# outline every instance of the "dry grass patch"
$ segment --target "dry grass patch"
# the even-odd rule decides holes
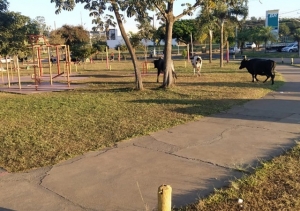
[[[1,132],[0,137],[0,167],[4,168],[11,172],[22,171],[33,168],[55,164],[59,162],[92,150],[98,150],[104,147],[112,146],[117,142],[134,137],[143,135],[190,121],[228,109],[234,105],[245,103],[249,100],[256,99],[275,89],[283,83],[280,76],[276,76],[275,85],[271,87],[270,83],[252,83],[250,74],[242,70],[238,70],[238,63],[226,63],[224,68],[220,69],[217,62],[212,64],[204,63],[202,77],[195,77],[192,72],[191,64],[183,61],[175,61],[175,66],[179,77],[175,86],[169,89],[159,89],[160,84],[156,83],[156,72],[152,67],[147,74],[143,75],[144,91],[134,91],[134,77],[132,65],[129,61],[120,63],[116,61],[111,64],[111,70],[107,70],[105,61],[78,67],[76,76],[87,76],[83,80],[72,77],[72,83],[85,84],[86,88],[72,91],[48,93],[27,96],[14,94],[0,93]],[[30,74],[32,70],[24,70],[22,74]]]
[[[207,198],[200,200],[194,204],[178,210],[187,211],[226,211],[230,210],[234,211],[241,210],[249,211],[260,210],[299,210],[300,204],[300,164],[299,166],[300,158],[300,146],[298,145],[284,155],[274,158],[272,161],[263,163],[262,167],[256,170],[254,174],[243,178],[233,182],[230,188],[218,190]],[[243,201],[242,203],[238,203],[239,199]]]

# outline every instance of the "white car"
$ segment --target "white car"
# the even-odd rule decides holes
[[[229,50],[229,54],[236,54],[240,52],[240,49],[239,48],[235,46],[236,47],[230,47]]]
[[[298,44],[296,43],[292,43],[294,44],[289,44],[289,45],[281,49],[282,52],[297,52],[298,50]]]
[[[256,48],[256,44],[253,42],[251,43],[246,43],[245,46],[247,48],[252,48],[250,49]]]

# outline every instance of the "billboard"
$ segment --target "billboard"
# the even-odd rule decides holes
[[[266,11],[266,21],[265,26],[270,27],[272,27],[274,35],[278,38],[279,32],[279,10],[270,10]]]

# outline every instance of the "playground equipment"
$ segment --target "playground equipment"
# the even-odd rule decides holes
[[[29,35],[29,39],[31,43],[32,53],[33,55],[35,55],[34,49],[35,50],[36,48],[37,54],[37,63],[36,65],[35,58],[34,56],[33,57],[34,77],[34,78],[36,90],[37,90],[38,85],[42,76],[43,76],[43,69],[41,59],[42,61],[41,54],[41,48],[47,48],[48,54],[49,73],[50,75],[50,84],[53,85],[53,79],[65,73],[63,71],[61,74],[60,65],[60,50],[64,51],[65,59],[65,64],[64,69],[67,69],[67,81],[69,88],[70,86],[70,78],[69,78],[71,71],[71,62],[69,46],[67,45],[62,45],[56,44],[58,45],[52,45],[48,43],[45,44],[47,45],[38,45],[37,43],[40,37],[45,37],[42,35]],[[56,76],[52,78],[52,64],[51,60],[50,51],[51,48],[55,48],[56,56],[57,71],[58,71]],[[39,71],[37,74],[37,67],[39,67]]]
[[[34,71],[30,78],[34,80],[35,90],[37,91],[44,73],[43,72],[43,63],[41,55],[41,51],[47,49],[48,57],[46,60],[48,60],[50,79],[50,83],[52,87],[53,83],[53,79],[60,76],[66,72],[67,74],[67,83],[70,88],[70,84],[71,62],[69,46],[65,45],[52,45],[48,43],[39,44],[39,40],[41,37],[45,39],[43,35],[28,35],[30,45],[31,46],[27,47],[32,49],[32,62],[27,64],[27,70],[32,65]],[[6,67],[7,79],[8,88],[10,88],[12,77],[12,66],[10,74],[8,67],[8,63],[14,64],[14,69],[17,69],[18,75],[19,89],[22,89],[21,84],[20,70],[19,66],[18,57],[14,55],[14,58],[9,60],[8,59],[2,60],[1,58],[1,64],[0,68],[2,73],[2,82],[4,82],[3,75],[4,68],[2,68],[2,63],[6,63]],[[50,51],[55,49],[57,69],[57,74],[52,78],[52,64],[50,56]],[[63,67],[65,71],[61,72],[60,57],[60,52],[64,53],[65,57],[65,64]]]

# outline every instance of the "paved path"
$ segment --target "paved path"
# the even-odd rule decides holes
[[[94,210],[106,211],[115,210],[130,211],[139,210],[155,210],[157,203],[157,190],[160,185],[165,184],[171,185],[173,189],[173,206],[179,206],[194,202],[199,198],[213,192],[214,188],[225,187],[231,179],[242,177],[242,173],[235,169],[242,168],[251,172],[259,163],[260,159],[269,159],[282,153],[287,149],[295,145],[295,141],[300,140],[300,69],[280,64],[276,69],[283,74],[288,82],[277,91],[271,93],[261,99],[250,101],[242,106],[237,106],[227,111],[213,116],[141,137],[119,143],[116,147],[94,152],[90,152],[84,155],[61,163],[54,166],[42,168],[25,173],[18,173],[12,174],[0,171],[0,210],[6,211],[11,210],[25,211]]]

